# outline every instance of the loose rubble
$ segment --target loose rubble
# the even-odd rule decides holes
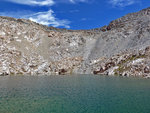
[[[0,17],[0,76],[9,75],[53,75],[76,74],[96,74],[114,76],[131,76],[149,78],[150,76],[150,8],[147,8],[138,12],[129,14],[125,16],[113,21],[107,26],[100,28],[93,29],[89,30],[73,30],[61,29],[52,27],[44,26],[29,20],[22,19],[18,19],[7,17]]]

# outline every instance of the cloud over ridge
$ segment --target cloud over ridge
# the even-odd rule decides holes
[[[70,25],[70,21],[63,19],[61,20],[55,17],[54,12],[54,11],[50,9],[49,11],[41,12],[39,12],[28,16],[26,17],[32,21],[45,25],[49,26],[58,27],[62,26],[66,28],[70,28],[69,23]]]

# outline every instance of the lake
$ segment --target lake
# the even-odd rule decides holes
[[[112,77],[103,76],[95,75],[67,75],[65,76],[10,76],[0,77],[0,113],[150,113],[150,79],[134,78]]]

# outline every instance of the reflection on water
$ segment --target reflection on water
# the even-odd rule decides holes
[[[0,113],[111,113],[128,113],[126,112],[135,113],[148,113],[150,110],[150,80],[148,79],[131,78],[109,77],[105,77],[89,75],[75,75],[73,76],[23,76],[25,77],[19,76],[12,76],[0,77]]]

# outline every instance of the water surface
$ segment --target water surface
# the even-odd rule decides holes
[[[97,76],[89,75],[75,75],[73,76],[12,76],[0,77],[0,113],[150,113],[150,79],[132,78],[110,77]]]

